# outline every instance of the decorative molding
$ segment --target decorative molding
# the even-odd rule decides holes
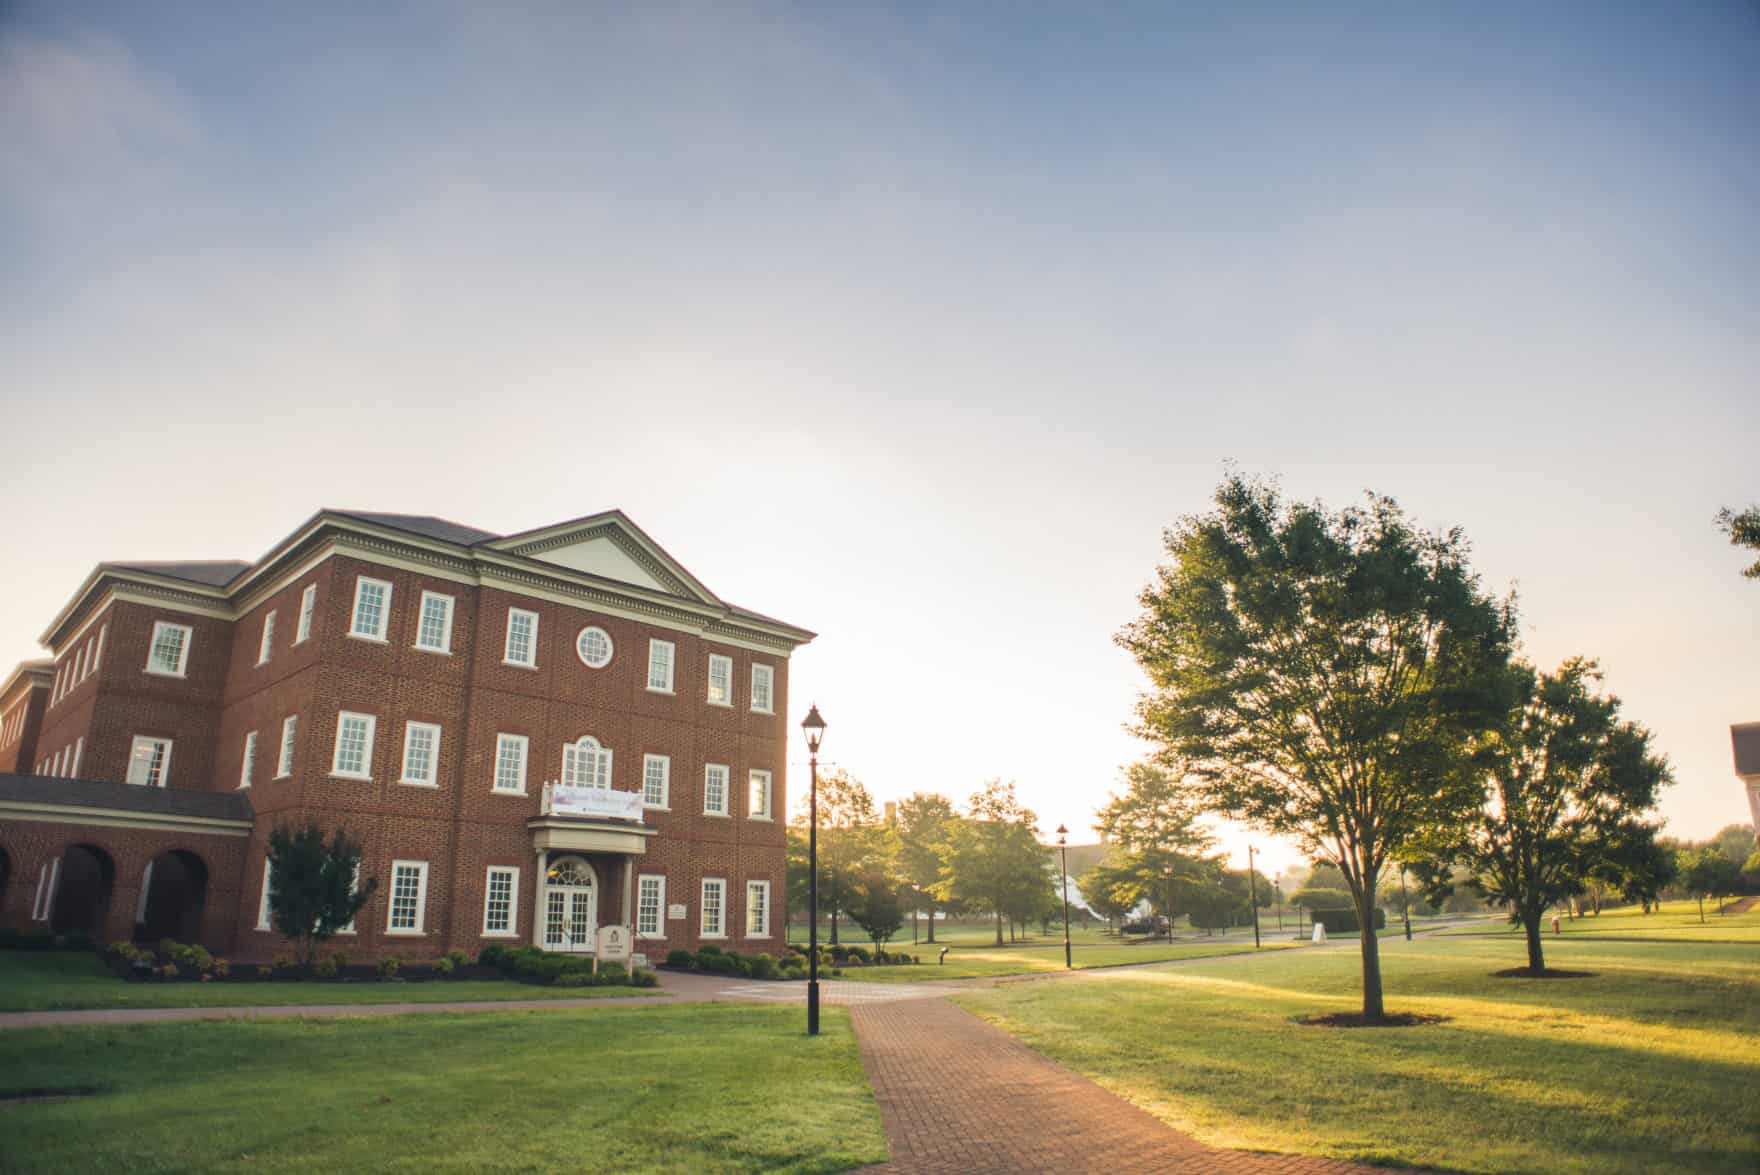
[[[243,838],[250,836],[253,821],[187,816],[160,812],[152,813],[82,805],[0,800],[0,819],[34,822],[66,823],[102,827],[182,832]]]

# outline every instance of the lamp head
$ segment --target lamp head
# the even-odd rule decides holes
[[[804,718],[801,725],[810,752],[816,754],[819,748],[827,725],[814,704],[810,708],[808,715]]]
[[[1057,843],[1061,846],[1066,845],[1067,828],[1060,824],[1056,830],[1058,839]]]

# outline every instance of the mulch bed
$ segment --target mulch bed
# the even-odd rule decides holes
[[[1451,1017],[1436,1014],[1394,1013],[1378,1018],[1368,1018],[1360,1013],[1332,1013],[1294,1017],[1294,1022],[1302,1025],[1341,1028],[1391,1028],[1420,1026],[1448,1022]]]
[[[1527,967],[1521,967],[1502,970],[1492,973],[1492,977],[1499,978],[1560,979],[1583,979],[1596,977],[1597,973],[1573,970],[1546,968],[1536,971]]]

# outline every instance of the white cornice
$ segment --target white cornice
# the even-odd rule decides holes
[[[248,837],[253,826],[253,821],[179,815],[171,813],[154,813],[84,805],[0,800],[0,819],[37,822],[77,823],[82,825],[184,832],[232,837]]]

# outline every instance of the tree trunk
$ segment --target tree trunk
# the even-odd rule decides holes
[[[1003,914],[999,908],[995,914],[995,945],[999,947],[1005,945],[1003,937],[1002,922]]]
[[[834,903],[831,913],[830,934],[829,941],[831,945],[837,945],[839,941],[838,938],[838,910]]]
[[[1362,1013],[1366,1020],[1379,1020],[1385,1017],[1377,936],[1375,932],[1373,894],[1366,891],[1358,898],[1358,907],[1362,969]]]
[[[1698,902],[1698,909],[1701,922],[1703,924],[1705,920],[1704,918],[1703,905],[1703,895],[1700,895],[1697,900]]]
[[[1544,970],[1542,927],[1542,913],[1535,912],[1530,915],[1524,915],[1523,921],[1526,937],[1529,970],[1537,974]]]
[[[936,908],[933,903],[930,903],[928,913],[926,942],[933,945],[936,941],[935,935],[936,923]]]

